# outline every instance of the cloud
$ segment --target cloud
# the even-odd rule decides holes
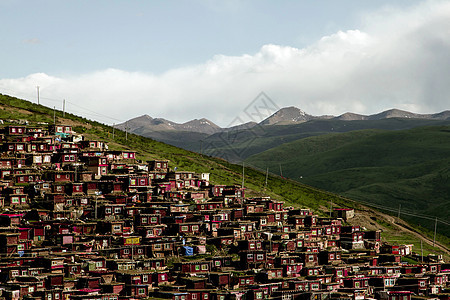
[[[41,42],[41,40],[37,38],[30,38],[32,39],[27,39],[23,40],[23,43],[30,44],[40,44]]]
[[[14,91],[17,96],[26,95],[30,99],[34,98],[36,85],[40,86],[44,104],[46,96],[49,100],[68,99],[67,110],[79,113],[88,113],[82,108],[89,108],[91,117],[107,123],[111,123],[145,114],[181,122],[194,118],[206,117],[224,126],[236,117],[262,90],[280,107],[294,105],[311,114],[339,114],[349,111],[366,114],[374,113],[391,108],[398,108],[420,113],[436,112],[449,109],[450,75],[450,4],[446,2],[430,1],[406,11],[387,9],[363,17],[364,26],[359,29],[337,32],[301,49],[293,47],[270,44],[262,46],[257,53],[238,56],[216,55],[205,63],[171,70],[159,75],[112,69],[76,76],[52,76],[40,73],[21,78],[0,80],[0,91]],[[92,111],[102,114],[96,116]]]

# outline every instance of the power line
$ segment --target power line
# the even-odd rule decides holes
[[[110,116],[93,110],[70,101],[65,100],[65,103],[69,103],[73,106],[77,107],[82,110],[82,111],[78,111],[71,109],[71,111],[72,111],[83,114],[84,115],[89,115],[93,117],[99,118],[100,117],[120,122],[126,122],[123,120],[121,120],[115,117]],[[14,95],[18,95],[15,97],[19,97],[23,98],[28,101],[32,102],[34,101],[28,100],[34,97],[30,94],[28,93],[17,92],[1,87],[1,89],[9,92],[13,94]],[[38,104],[42,105],[43,100],[48,100],[46,101],[61,103],[61,100],[47,97],[42,97],[40,92],[40,88],[38,87],[37,86],[38,92]],[[88,113],[82,112],[86,111],[90,113]],[[64,106],[63,109],[64,111]]]
[[[355,203],[359,203],[376,208],[381,209],[392,212],[397,213],[399,212],[399,209],[386,206],[380,204],[376,204],[368,201],[362,200],[357,200],[349,199],[333,193],[321,190],[321,191],[338,197],[345,200],[354,202]],[[427,215],[416,213],[407,209],[403,208],[401,211],[402,214],[405,215],[421,218],[434,221],[437,219],[437,221],[445,225],[450,226],[450,223],[432,215]],[[260,168],[246,162],[248,166],[262,172],[264,171]],[[300,182],[294,181],[295,182],[315,190],[320,190],[316,188]],[[277,174],[270,172],[271,175],[276,177],[281,178],[286,180],[286,178],[281,177]]]

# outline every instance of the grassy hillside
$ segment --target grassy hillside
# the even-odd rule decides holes
[[[291,142],[308,137],[322,135],[332,133],[347,132],[366,129],[395,130],[400,130],[423,126],[438,125],[450,125],[450,120],[443,121],[439,120],[413,119],[399,118],[389,118],[391,119],[356,121],[346,121],[333,119],[323,120],[313,120],[308,122],[292,125],[283,125],[257,126],[251,129],[234,131],[223,133],[214,134],[204,139],[203,144],[205,149],[203,153],[208,154],[217,155],[230,161],[238,162],[249,157],[283,144]],[[199,152],[198,143],[187,147],[191,150]]]
[[[169,159],[171,168],[177,167],[182,170],[189,170],[197,172],[206,172],[211,173],[212,182],[219,184],[242,184],[242,165],[232,164],[222,159],[211,157],[182,149],[130,133],[126,138],[125,132],[115,129],[113,139],[113,127],[80,117],[66,113],[63,119],[61,111],[56,111],[56,122],[60,124],[68,123],[73,125],[75,130],[92,139],[98,139],[109,142],[110,149],[129,149],[137,151],[137,158],[143,161],[154,159]],[[345,205],[345,200],[336,195],[329,194],[299,183],[282,179],[277,176],[269,176],[267,189],[263,192],[265,184],[265,174],[250,168],[245,168],[245,186],[250,194],[255,195],[266,194],[274,198],[286,201],[290,204],[313,208],[320,213],[320,207],[328,207],[328,203],[332,201],[337,204]],[[53,109],[15,98],[0,94],[0,119],[25,119],[35,122],[44,122],[53,123]]]
[[[397,213],[398,208],[406,220],[434,231],[434,219],[420,218],[413,214],[435,216],[450,224],[450,200],[448,196],[450,192],[450,126],[431,126],[398,131],[366,130],[346,133],[323,135],[288,143],[248,158],[248,163],[263,168],[268,167],[272,170],[278,172],[280,163],[285,176],[307,184],[367,203],[390,208]],[[438,231],[450,236],[450,227],[439,222]]]
[[[171,146],[138,135],[130,134],[126,137],[124,132],[116,129],[113,137],[113,128],[109,126],[77,116],[66,113],[65,118],[62,118],[62,112],[56,111],[56,122],[62,124],[72,124],[76,130],[91,139],[98,139],[109,142],[110,149],[131,149],[137,152],[138,159],[144,160],[164,158],[170,160],[170,167],[177,167],[182,170],[188,170],[211,173],[211,182],[219,184],[242,184],[242,165],[232,164],[222,159],[210,157]],[[395,234],[402,232],[402,239],[420,246],[420,238],[415,234],[402,231],[397,227],[389,223],[384,214],[379,214],[375,223],[372,218],[372,212],[367,213],[366,208],[346,198],[327,192],[287,179],[283,179],[276,175],[269,174],[267,188],[265,184],[266,174],[255,169],[245,167],[245,185],[248,195],[266,195],[276,199],[286,201],[288,205],[311,208],[320,215],[328,215],[330,203],[333,203],[333,207],[354,207],[363,219],[367,220],[363,225],[370,229],[379,229],[383,230],[382,238],[395,244],[401,242]],[[0,119],[25,119],[36,122],[53,122],[53,110],[42,106],[0,94]],[[443,253],[447,256],[449,252],[442,252],[428,243],[424,243],[426,252]],[[450,242],[439,236],[439,241],[449,246]]]

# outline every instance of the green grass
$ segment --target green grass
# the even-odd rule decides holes
[[[177,167],[181,170],[187,170],[200,173],[205,172],[211,174],[211,182],[215,184],[240,185],[242,181],[242,165],[232,164],[222,159],[207,156],[185,150],[130,133],[126,138],[125,132],[115,129],[113,138],[113,127],[71,114],[66,113],[65,118],[79,123],[73,127],[78,132],[82,132],[88,139],[95,139],[107,141],[111,150],[129,149],[137,152],[137,158],[143,161],[155,159],[169,159],[171,168]],[[267,188],[265,190],[265,165],[263,171],[245,166],[245,184],[247,196],[269,196],[275,199],[286,201],[286,205],[310,208],[320,215],[327,215],[330,202],[333,202],[334,207],[354,207],[358,205],[346,198],[289,179],[285,179],[273,174],[269,174]],[[33,104],[29,102],[0,94],[0,103],[4,107],[20,108],[28,111],[33,114],[21,113],[11,115],[12,117],[28,119],[32,117],[34,122],[53,122],[53,110],[40,105]],[[57,123],[65,122],[60,111],[56,111]],[[278,162],[275,169],[278,169]]]
[[[390,119],[355,121],[347,121],[331,119],[325,120],[314,120],[303,123],[290,125],[257,126],[250,129],[233,131],[225,134],[221,133],[212,135],[204,139],[204,144],[208,144],[208,149],[206,154],[211,154],[220,155],[228,160],[232,160],[238,162],[251,156],[276,147],[280,145],[285,144],[313,136],[319,136],[334,133],[341,133],[362,130],[374,129],[381,130],[402,130],[422,126],[450,124],[450,121],[419,119],[389,118]],[[189,148],[189,149],[199,151],[198,147]]]
[[[137,158],[143,161],[155,159],[170,159],[170,167],[202,173],[211,173],[212,184],[241,185],[242,181],[242,166],[230,163],[222,159],[211,157],[182,149],[133,134],[126,135],[123,131],[115,129],[113,138],[113,127],[71,114],[66,113],[65,118],[80,123],[73,128],[90,138],[106,141],[112,150],[127,149],[137,151]],[[265,178],[265,173],[246,166],[245,171],[245,185],[248,195],[258,196],[267,195],[275,199],[286,201],[290,205],[313,208],[317,213],[322,214],[321,207],[328,207],[330,200],[337,205],[348,206],[348,203],[339,196],[321,191],[294,181],[286,180],[274,175],[269,175],[267,188],[264,192]],[[53,109],[8,96],[0,95],[0,104],[26,110],[33,114],[20,114],[20,118],[29,119],[33,115],[37,122],[53,122]],[[63,121],[61,111],[55,111],[58,124]]]
[[[450,125],[423,127],[400,131],[367,130],[318,136],[308,138],[285,144],[246,159],[246,163],[278,172],[280,163],[285,176],[322,189],[331,191],[365,203],[372,203],[397,209],[401,205],[406,213],[435,216],[450,224],[450,216],[448,208],[450,204],[450,136]],[[434,228],[434,220],[403,214],[406,220],[430,229]],[[450,226],[442,224],[437,229],[442,234],[450,236]]]

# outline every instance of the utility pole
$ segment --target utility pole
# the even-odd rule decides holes
[[[95,197],[95,219],[97,219],[97,194]]]
[[[125,127],[126,136],[126,140],[127,140],[128,126],[128,122],[126,122]]]
[[[65,117],[65,99],[63,99],[63,117]]]
[[[268,177],[268,168],[267,166],[266,173],[265,184],[264,191],[267,187]]]
[[[115,131],[115,123],[113,123],[112,130],[113,128],[112,135],[112,137],[114,141]]]
[[[333,202],[331,198],[330,203],[330,211],[329,216],[331,219],[332,215],[332,212]]]
[[[39,93],[40,95],[39,91],[40,87],[38,85],[37,87],[37,103],[39,106],[40,102],[40,96]]]
[[[421,261],[423,264],[423,242],[421,238]]]
[[[433,242],[433,248],[435,245],[436,238],[437,224],[437,216],[435,219],[434,237]]]
[[[56,108],[54,105],[54,125],[56,125]]]
[[[398,219],[400,219],[401,203],[400,205],[399,203],[398,215]]]
[[[244,187],[244,178],[245,174],[244,161],[242,164],[242,190]]]

